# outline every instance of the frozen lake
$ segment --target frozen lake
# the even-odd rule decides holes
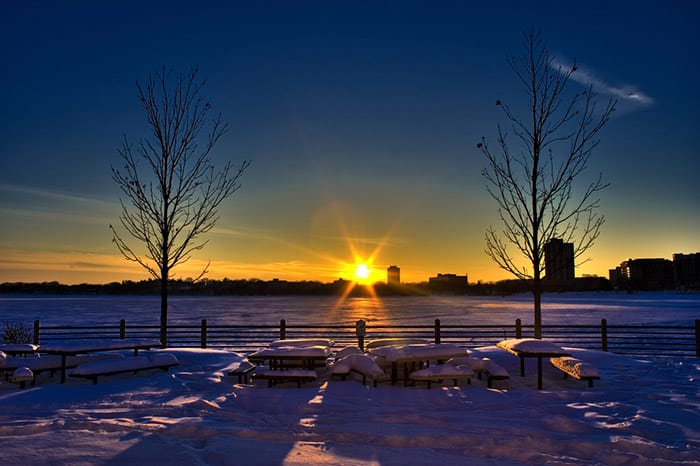
[[[527,294],[505,297],[430,296],[424,297],[349,298],[305,296],[265,297],[190,297],[176,296],[170,298],[169,322],[173,324],[196,324],[206,318],[210,324],[243,324],[276,325],[283,318],[289,324],[353,324],[359,319],[365,319],[370,325],[405,324],[429,325],[439,318],[443,324],[512,324],[517,317],[525,324],[532,324],[532,298]],[[671,324],[692,325],[695,319],[700,319],[700,294],[654,293],[629,294],[612,292],[576,293],[546,294],[543,298],[543,324],[598,324],[603,317],[610,324]],[[44,325],[115,324],[123,318],[130,324],[159,324],[160,298],[155,296],[26,296],[0,295],[0,321],[41,321]]]

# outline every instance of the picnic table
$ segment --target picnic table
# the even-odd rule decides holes
[[[6,355],[13,356],[25,356],[35,354],[38,348],[38,345],[31,344],[27,343],[26,344],[18,343],[8,343],[4,344],[0,344],[0,352],[4,352]]]
[[[307,347],[317,346],[332,347],[336,343],[332,340],[323,338],[298,338],[296,339],[281,339],[270,342],[268,345],[269,348],[292,347]]]
[[[325,366],[328,358],[331,354],[330,347],[317,345],[318,346],[297,346],[275,347],[266,348],[255,352],[248,356],[248,360],[256,364],[264,364],[267,360],[270,370],[283,370],[290,367],[288,363],[292,362],[291,366],[298,366],[300,363],[303,368],[312,370],[319,366]],[[284,366],[287,362],[287,367]]]
[[[520,375],[525,376],[525,366],[524,362],[525,358],[537,358],[537,378],[539,391],[543,388],[542,377],[542,359],[546,357],[555,357],[570,356],[569,353],[554,343],[543,340],[528,338],[522,339],[510,339],[499,342],[497,346],[520,358]]]
[[[385,346],[397,346],[413,344],[430,344],[429,339],[410,337],[398,337],[394,338],[385,338],[368,341],[365,347],[368,351],[377,348]]]
[[[324,367],[332,353],[330,347],[323,344],[318,345],[304,346],[309,343],[320,343],[316,341],[305,341],[295,340],[292,346],[278,346],[276,341],[271,346],[248,355],[248,362],[264,365],[267,361],[267,367],[258,369],[253,373],[253,379],[268,379],[268,385],[273,386],[276,382],[295,381],[300,388],[302,382],[309,382],[317,379],[316,367]]]
[[[122,350],[134,350],[134,356],[138,356],[138,351],[142,349],[149,349],[162,346],[160,340],[140,339],[118,339],[116,340],[98,340],[86,342],[69,342],[41,345],[38,352],[53,355],[57,355],[61,356],[61,372],[60,383],[65,383],[66,375],[66,360],[67,356],[75,356],[81,354],[87,354],[99,352]]]
[[[428,366],[430,361],[444,361],[456,357],[468,356],[469,352],[464,348],[454,344],[409,344],[407,345],[392,345],[382,346],[370,349],[369,353],[391,364],[391,378],[392,384],[396,384],[398,377],[398,370],[399,366],[403,366],[404,383],[408,383],[409,365],[421,365],[424,361]]]

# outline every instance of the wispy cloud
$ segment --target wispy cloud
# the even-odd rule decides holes
[[[79,194],[28,186],[0,183],[0,197],[6,200],[6,204],[11,205],[15,214],[21,213],[25,215],[43,215],[49,217],[54,216],[61,217],[65,221],[70,217],[75,217],[70,221],[77,220],[83,223],[94,223],[87,220],[88,216],[98,217],[101,223],[105,222],[104,217],[116,216],[119,211],[119,204],[115,198],[114,202],[87,195]]]
[[[0,183],[0,191],[9,194],[31,196],[37,198],[47,199],[70,203],[80,203],[99,204],[102,208],[106,205],[112,205],[117,204],[96,199],[93,197],[53,190],[38,188],[31,186],[17,185],[5,183]]]
[[[105,226],[117,220],[119,212],[119,205],[117,201],[109,201],[88,195],[8,183],[0,183],[0,197],[5,201],[0,208],[0,215],[5,219],[27,219],[41,223],[45,226],[49,224],[72,225],[98,225]]]
[[[619,85],[614,85],[597,76],[592,70],[577,64],[576,71],[570,76],[574,81],[586,87],[591,86],[597,93],[610,96],[616,99],[627,107],[641,108],[653,106],[655,103],[654,99],[633,85],[629,84]],[[566,70],[570,70],[573,64],[555,58],[550,64],[553,68],[562,73]]]

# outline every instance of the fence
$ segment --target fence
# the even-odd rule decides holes
[[[644,325],[610,325],[604,318],[599,325],[543,325],[542,330],[544,338],[564,346],[606,351],[624,355],[653,356],[700,356],[700,320],[695,320],[694,326]],[[339,347],[359,344],[357,325],[289,325],[283,318],[278,325],[210,325],[203,319],[200,325],[172,325],[168,327],[168,347],[224,348],[243,353],[254,351],[275,339],[321,337],[333,339]],[[424,338],[439,343],[454,343],[470,347],[493,345],[503,339],[533,337],[534,325],[523,325],[518,318],[513,325],[445,325],[437,318],[432,325],[366,325],[364,339],[408,337]],[[117,325],[81,326],[42,326],[39,321],[34,321],[34,343],[113,338],[139,338],[160,339],[160,327],[156,325],[127,325],[124,319]]]

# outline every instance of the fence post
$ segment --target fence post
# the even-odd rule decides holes
[[[280,340],[282,340],[286,339],[286,323],[285,319],[281,319],[280,322]]]
[[[40,323],[39,319],[34,321],[33,340],[33,344],[38,345],[40,344]]]
[[[120,336],[119,338],[123,340],[124,339],[126,338],[126,323],[125,319],[121,319],[120,322]]]
[[[518,318],[517,320],[516,318],[515,326],[516,336],[514,336],[518,339],[521,339],[522,337],[522,322],[520,318]]]
[[[202,319],[201,324],[201,348],[203,349],[207,348],[207,321],[206,319]]]
[[[700,358],[700,319],[696,319],[695,322],[695,329],[696,349],[696,356]]]
[[[434,340],[435,344],[440,344],[441,342],[441,336],[440,319],[435,319],[435,321]]]
[[[608,338],[607,325],[607,321],[604,317],[601,321],[601,335],[602,351],[607,352],[608,350]]]
[[[356,335],[358,342],[358,346],[360,350],[364,351],[364,340],[366,333],[366,322],[361,319],[356,322]]]

